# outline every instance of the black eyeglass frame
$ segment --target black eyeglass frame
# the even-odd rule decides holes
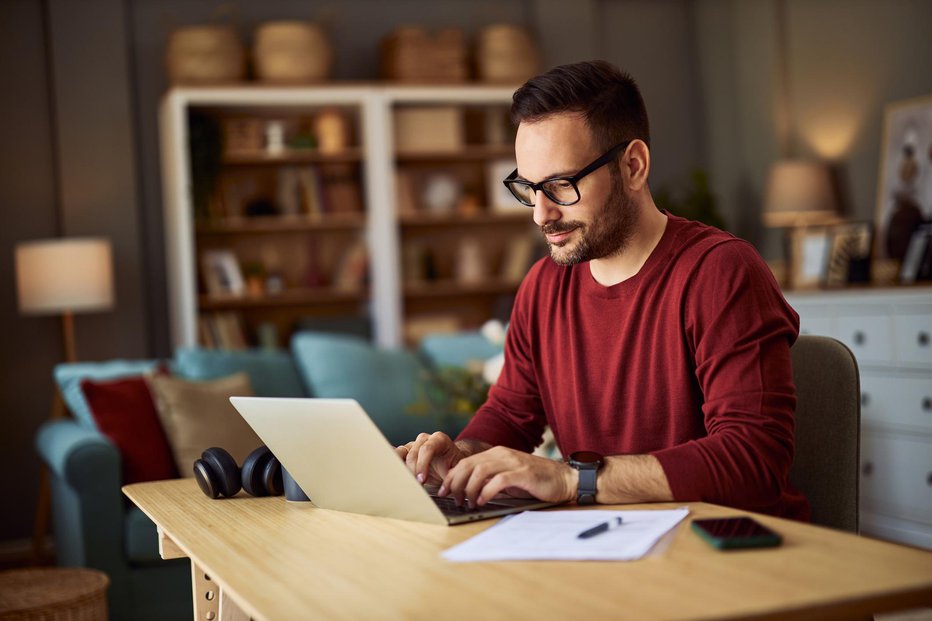
[[[574,175],[566,177],[552,177],[537,183],[517,179],[517,168],[502,182],[516,199],[525,206],[533,207],[535,203],[529,203],[522,199],[512,186],[519,185],[532,189],[535,193],[540,190],[553,202],[562,206],[568,206],[578,203],[582,198],[577,184],[582,179],[613,160],[619,151],[625,149],[634,140],[627,140],[616,145]],[[566,181],[570,183],[576,195],[576,199],[568,202],[557,200],[544,186],[555,181]]]

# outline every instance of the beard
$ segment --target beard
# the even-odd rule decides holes
[[[627,246],[634,232],[637,216],[633,201],[624,193],[619,173],[612,169],[611,174],[612,183],[610,195],[599,211],[594,214],[592,220],[588,223],[576,220],[562,220],[539,227],[544,235],[570,231],[576,229],[578,233],[576,242],[570,240],[554,243],[547,242],[552,260],[558,264],[566,266],[596,259],[606,258],[620,254]]]

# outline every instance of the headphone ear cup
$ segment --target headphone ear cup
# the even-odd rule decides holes
[[[244,490],[249,494],[253,496],[264,496],[268,495],[268,490],[263,482],[264,474],[268,463],[274,458],[270,450],[265,446],[261,446],[250,453],[243,462],[242,475],[242,485]]]
[[[269,496],[279,496],[283,494],[283,477],[282,468],[280,463],[273,454],[263,470],[262,483]]]
[[[217,447],[213,447],[203,451],[200,462],[204,462],[210,478],[211,485],[222,495],[226,497],[232,497],[240,490],[241,486],[240,470],[234,458],[224,449]]]
[[[193,469],[196,481],[203,493],[212,499],[216,499],[220,494],[219,485],[217,481],[217,477],[212,471],[208,463],[204,459],[199,459],[194,461]]]

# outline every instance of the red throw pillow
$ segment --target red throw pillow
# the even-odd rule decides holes
[[[102,381],[82,380],[81,387],[98,429],[118,447],[122,458],[123,484],[177,478],[178,474],[171,451],[146,382],[141,375],[112,381]]]

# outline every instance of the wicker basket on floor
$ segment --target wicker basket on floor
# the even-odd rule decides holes
[[[110,581],[106,574],[96,570],[81,568],[29,568],[0,572],[0,619],[14,621],[26,620],[35,621],[107,621],[106,591]]]

